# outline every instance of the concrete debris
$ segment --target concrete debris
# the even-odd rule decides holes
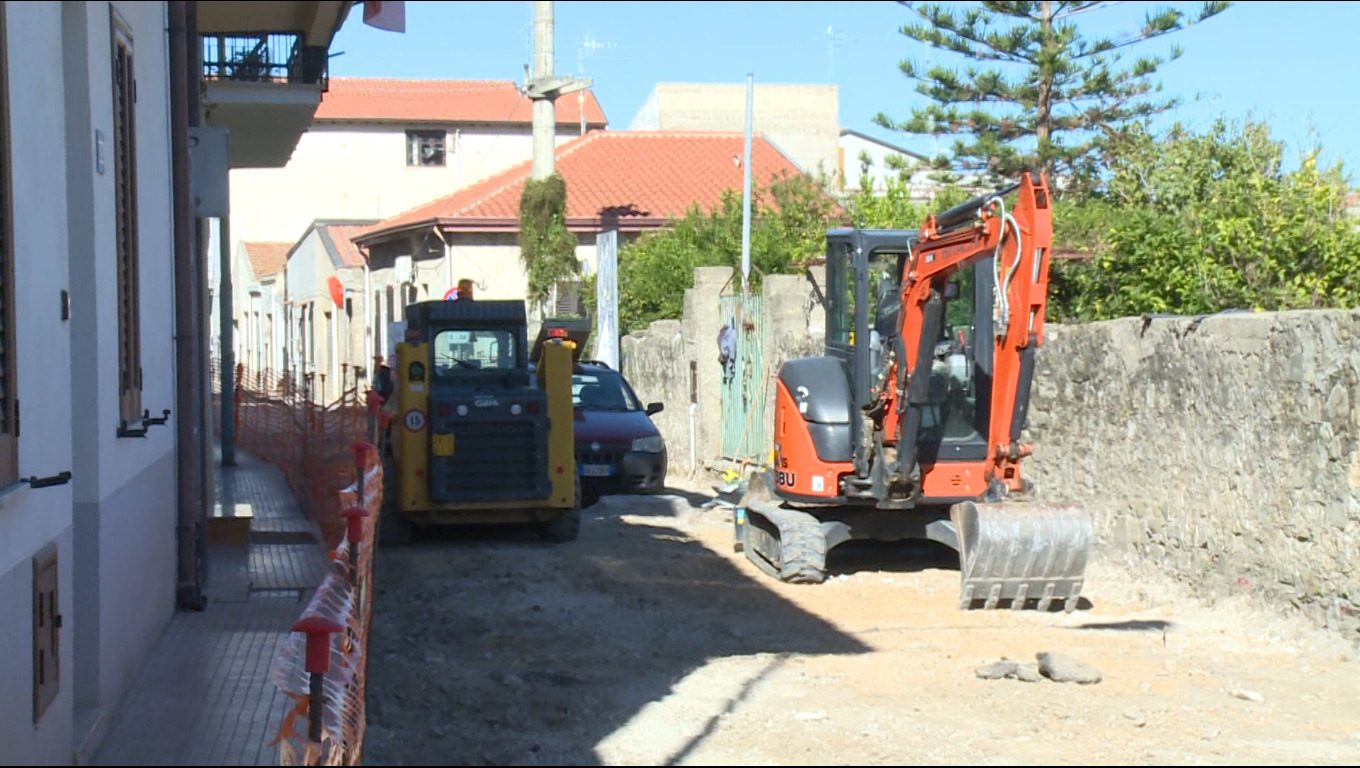
[[[1101,673],[1096,669],[1072,657],[1057,653],[1049,652],[1041,652],[1036,654],[1040,673],[1056,682],[1074,682],[1080,684],[1092,684],[1099,683],[1102,679]]]
[[[1009,678],[1015,675],[1019,667],[1018,663],[1004,660],[976,668],[975,673],[978,678],[989,680],[1004,679]]]

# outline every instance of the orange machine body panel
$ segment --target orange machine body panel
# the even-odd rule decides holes
[[[811,499],[836,500],[841,494],[840,481],[843,476],[854,473],[854,462],[829,462],[822,459],[818,454],[806,421],[783,381],[778,381],[775,406],[774,475],[776,489],[781,495]]]

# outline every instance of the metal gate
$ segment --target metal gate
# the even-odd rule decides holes
[[[768,380],[764,364],[761,303],[760,295],[742,296],[736,294],[720,296],[720,318],[723,324],[719,339],[720,355],[726,357],[723,367],[722,412],[723,435],[722,458],[742,464],[764,464],[770,452],[769,427],[766,411]]]

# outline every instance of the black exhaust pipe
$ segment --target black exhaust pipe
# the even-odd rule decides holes
[[[977,210],[993,197],[1000,197],[1017,190],[1020,186],[1020,181],[999,190],[981,195],[951,208],[935,216],[935,225],[938,232],[943,233],[970,222],[976,217]]]

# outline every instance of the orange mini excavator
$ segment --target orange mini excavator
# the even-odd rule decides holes
[[[833,230],[827,235],[825,355],[788,361],[779,370],[775,413],[773,467],[753,478],[736,514],[737,547],[766,572],[789,582],[816,583],[825,579],[827,551],[848,540],[925,538],[948,545],[960,554],[963,607],[1074,608],[1080,595],[1091,536],[1091,520],[1083,507],[1034,503],[1020,467],[1031,448],[1019,441],[1026,416],[1037,351],[1042,342],[1052,227],[1049,192],[1044,178],[1027,172],[1018,183],[929,217],[920,230]]]

